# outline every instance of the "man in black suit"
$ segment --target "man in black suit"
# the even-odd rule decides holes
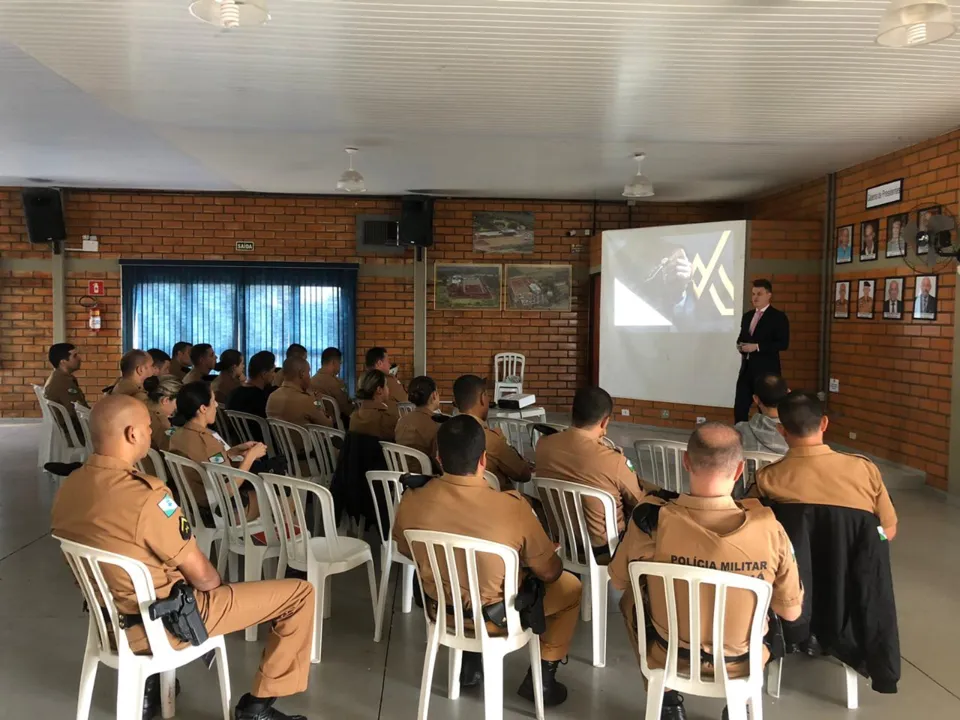
[[[883,303],[883,317],[888,318],[898,319],[902,316],[903,310],[903,302],[900,295],[900,284],[898,280],[894,279],[887,282],[887,297]]]
[[[780,352],[789,349],[789,322],[785,313],[770,306],[772,295],[772,285],[766,278],[753,281],[751,299],[754,309],[743,315],[737,345],[742,357],[740,373],[737,379],[734,413],[736,422],[744,422],[748,420],[753,401],[753,388],[757,379],[767,374],[781,375]]]
[[[933,319],[937,311],[937,300],[931,277],[926,275],[920,279],[920,291],[915,298],[913,314],[915,318],[919,317],[923,319]]]

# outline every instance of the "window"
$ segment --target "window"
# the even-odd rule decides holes
[[[321,351],[330,346],[339,347],[344,357],[342,376],[348,387],[354,387],[356,266],[285,264],[183,263],[152,261],[121,261],[123,273],[123,342],[125,350],[159,348],[169,352],[177,341],[212,344],[218,354],[228,348],[238,349],[246,359],[263,349],[273,352],[281,364],[288,345],[295,342],[305,345],[313,372],[319,366]]]

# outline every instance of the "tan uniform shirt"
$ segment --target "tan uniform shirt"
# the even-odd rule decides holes
[[[504,544],[518,551],[521,566],[528,568],[542,579],[553,579],[550,574],[554,571],[555,545],[547,536],[528,502],[515,491],[499,492],[490,489],[483,478],[446,475],[430,481],[420,489],[406,489],[397,511],[393,532],[399,551],[407,557],[413,557],[403,533],[407,529],[417,529],[453,533]],[[481,601],[484,606],[503,600],[503,566],[499,559],[478,553],[478,562]],[[426,594],[436,601],[437,595],[436,587],[424,549],[419,545],[416,559],[419,567],[424,569],[422,579]],[[465,606],[470,605],[465,565],[458,565],[459,573],[462,582],[461,593]]]
[[[200,371],[196,368],[192,368],[182,379],[182,384],[186,384],[194,382],[202,381],[206,378],[206,373]]]
[[[226,406],[232,392],[242,385],[241,380],[231,373],[221,373],[211,382],[211,388],[217,401],[221,405]]]
[[[541,437],[536,447],[536,470],[538,477],[579,483],[588,487],[608,492],[613,496],[616,508],[617,533],[622,533],[625,526],[625,518],[642,499],[644,495],[636,474],[624,455],[604,445],[577,428],[571,428],[562,432]],[[607,547],[605,518],[602,504],[591,498],[584,498],[584,510],[593,547]]]
[[[801,605],[803,596],[798,570],[789,539],[771,510],[753,499],[737,503],[730,497],[709,498],[681,495],[677,500],[665,503],[657,498],[647,498],[646,503],[663,505],[653,536],[648,535],[631,521],[608,569],[613,586],[625,592],[621,604],[625,619],[637,621],[628,570],[629,563],[636,560],[653,561],[722,570],[765,580],[773,585],[772,610],[781,615]],[[747,653],[755,597],[746,591],[732,589],[727,592],[724,654],[733,657]],[[657,633],[665,640],[668,635],[665,596],[662,582],[656,578],[649,578],[649,614]],[[677,607],[680,635],[684,645],[689,638],[689,594],[682,590],[677,593]],[[702,611],[701,641],[706,652],[712,652],[712,616],[713,600]],[[664,650],[655,641],[648,645],[648,654],[653,667],[663,667]]]
[[[311,381],[311,389],[318,395],[325,395],[334,399],[337,403],[341,414],[349,415],[353,409],[353,404],[346,390],[346,385],[337,377],[320,369],[313,377]]]
[[[116,458],[93,454],[83,466],[65,479],[54,500],[51,523],[54,534],[66,539],[130,557],[145,564],[150,571],[158,598],[167,598],[174,583],[184,578],[177,567],[187,552],[197,546],[189,524],[171,497],[168,488],[157,478],[139,473],[131,466]],[[139,614],[135,593],[127,575],[121,571],[111,572],[109,566],[101,566],[120,612],[127,614]]]
[[[386,389],[390,392],[387,401],[388,406],[394,414],[400,415],[396,405],[401,402],[408,402],[408,395],[402,383],[394,376],[388,373],[386,376]]]
[[[179,428],[171,435],[169,445],[170,451],[187,458],[198,464],[209,462],[217,464],[225,464],[231,467],[236,467],[230,456],[229,449],[224,441],[215,433],[206,428],[199,430],[189,426],[184,426]],[[185,475],[198,504],[203,507],[209,507],[209,502],[202,478],[194,470],[187,470]]]
[[[160,451],[168,451],[170,448],[170,438],[174,432],[169,419],[159,404],[148,401],[147,406],[151,420],[151,445],[153,449]]]
[[[78,434],[78,438],[83,442],[84,436],[73,403],[77,402],[85,407],[89,407],[74,375],[55,368],[44,384],[44,398],[63,406],[73,421],[74,426]]]
[[[110,395],[127,395],[143,402],[147,404],[148,398],[142,387],[137,385],[133,380],[122,378],[114,385]]]
[[[885,529],[897,525],[897,516],[877,466],[867,458],[859,455],[835,452],[827,445],[789,449],[784,458],[757,471],[755,483],[748,492],[748,496],[768,498],[777,502],[829,505],[859,509],[875,514]]]
[[[507,441],[499,429],[491,430],[484,421],[478,419],[485,431],[485,449],[487,456],[487,470],[495,474],[500,483],[501,490],[513,490],[513,482],[521,482],[529,478],[531,466]]]
[[[859,296],[857,305],[859,313],[869,313],[873,311],[874,303],[873,297],[869,297]]]
[[[397,416],[389,410],[388,405],[376,403],[372,400],[363,400],[359,409],[355,410],[350,417],[349,431],[374,436],[392,443],[395,439],[395,430],[398,420]]]
[[[267,401],[266,408],[267,417],[292,423],[302,426],[313,424],[329,427],[333,426],[333,422],[323,410],[321,401],[314,395],[289,382],[284,382],[281,387],[271,393]]]
[[[413,448],[422,452],[431,458],[437,457],[437,435],[440,425],[432,419],[434,414],[426,407],[422,407],[401,417],[396,426],[395,437],[398,444]]]
[[[183,366],[178,360],[172,359],[170,362],[169,374],[182,382],[188,371],[188,367]]]

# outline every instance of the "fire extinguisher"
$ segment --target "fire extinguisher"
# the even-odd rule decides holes
[[[101,329],[101,317],[99,307],[97,301],[91,296],[85,295],[78,300],[80,305],[88,309],[89,313],[88,322],[88,327],[92,333],[97,334]]]

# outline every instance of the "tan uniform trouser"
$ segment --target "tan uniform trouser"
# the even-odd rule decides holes
[[[544,600],[544,611],[546,618],[546,631],[540,636],[541,654],[542,659],[548,661],[558,661],[566,657],[575,631],[579,613],[582,587],[579,579],[571,573],[563,572],[555,582],[547,584]]]
[[[314,629],[314,587],[307,582],[289,579],[229,584],[222,585],[210,592],[196,592],[197,604],[209,636],[225,635],[262,623],[271,623],[270,631],[251,690],[256,697],[282,697],[305,691],[307,687],[311,646]],[[127,630],[131,649],[136,653],[148,652],[149,648],[142,626]],[[183,648],[185,644],[168,635],[174,648]]]

